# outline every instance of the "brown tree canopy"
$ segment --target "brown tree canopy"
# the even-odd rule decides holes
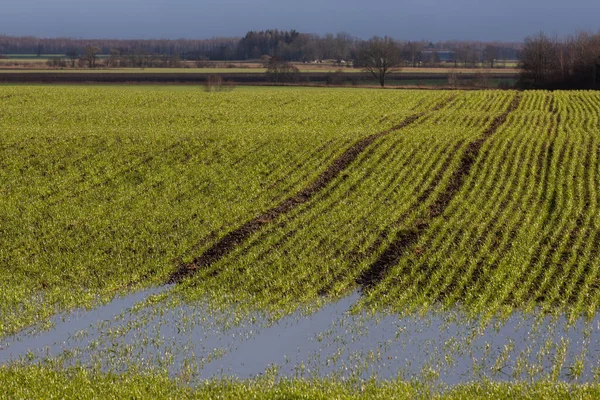
[[[534,36],[526,37],[521,60],[521,67],[525,78],[529,80],[535,85],[541,85],[555,79],[556,77],[558,62],[557,44],[550,39],[546,34],[541,32]]]
[[[206,39],[146,39],[148,40],[48,38],[7,36],[0,34],[0,54],[65,54],[71,60],[71,64],[84,53],[84,49],[89,46],[98,47],[103,55],[109,55],[114,48],[119,50],[121,62],[128,57],[127,63],[134,63],[133,56],[142,55],[178,57],[183,60],[235,60],[258,59],[264,55],[278,57],[286,61],[308,61],[329,60],[342,61],[357,60],[357,52],[363,41],[346,33],[328,34],[322,35],[302,33],[294,31],[267,30],[249,32],[242,38],[233,38],[221,37]],[[402,56],[407,65],[420,66],[422,61],[422,53],[424,49],[449,51],[455,54],[464,54],[465,42],[454,41],[436,42],[412,41],[414,42],[398,42],[403,48]],[[468,66],[481,61],[488,42],[468,42],[468,56],[461,60]],[[520,43],[498,43],[493,43],[498,53],[497,58],[503,60],[515,60],[521,47]]]
[[[266,63],[267,70],[266,73],[269,78],[274,82],[278,83],[282,83],[287,82],[287,83],[296,82],[299,77],[299,72],[298,68],[281,59],[278,57],[271,57]]]

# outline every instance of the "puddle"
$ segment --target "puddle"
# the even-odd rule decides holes
[[[141,291],[125,296],[118,297],[109,303],[91,310],[80,309],[64,314],[59,314],[51,319],[52,330],[38,332],[35,327],[18,334],[3,339],[0,348],[0,364],[20,358],[37,349],[59,349],[62,345],[67,346],[73,335],[94,326],[100,321],[109,321],[131,308],[139,302],[149,297],[167,291],[170,287],[161,287]]]
[[[361,296],[357,292],[337,302],[326,305],[311,315],[295,314],[270,324],[264,316],[236,323],[236,315],[215,313],[202,304],[171,305],[168,301],[131,311],[134,305],[149,296],[167,289],[150,290],[115,300],[111,304],[89,312],[79,311],[56,321],[56,328],[51,331],[34,335],[23,334],[11,339],[0,353],[0,363],[18,360],[22,362],[50,362],[61,365],[81,365],[106,371],[119,372],[134,368],[142,370],[168,370],[170,374],[191,382],[218,377],[251,378],[265,373],[268,369],[275,370],[280,377],[388,378],[417,379],[451,385],[484,379],[499,381],[551,379],[584,382],[596,381],[600,357],[600,316],[588,321],[582,319],[570,325],[564,317],[557,318],[515,313],[505,321],[493,321],[482,328],[480,321],[468,319],[458,311],[449,313],[433,312],[423,315],[369,317],[364,314],[352,315],[349,311]]]

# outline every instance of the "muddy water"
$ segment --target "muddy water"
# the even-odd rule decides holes
[[[218,313],[202,304],[186,304],[163,302],[133,309],[140,301],[169,289],[163,288],[136,293],[89,312],[79,311],[56,318],[54,330],[41,333],[26,333],[6,339],[0,351],[0,362],[60,362],[62,366],[78,364],[109,371],[123,371],[131,368],[167,370],[173,375],[191,382],[222,376],[250,378],[271,370],[283,377],[317,377],[364,378],[368,377],[418,379],[444,384],[454,384],[487,378],[494,380],[532,380],[553,378],[568,381],[595,381],[600,358],[600,316],[589,321],[580,320],[570,325],[562,318],[515,314],[502,322],[494,321],[483,326],[481,321],[468,319],[459,312],[430,312],[424,315],[393,316],[385,315],[373,317],[349,312],[361,295],[355,293],[335,303],[328,304],[312,314],[298,313],[271,323],[264,315],[241,320],[233,313]]]

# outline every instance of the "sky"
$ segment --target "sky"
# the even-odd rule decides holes
[[[200,39],[221,36],[243,36],[248,30],[280,29],[319,34],[345,32],[364,39],[376,35],[393,37],[400,40],[452,40],[521,41],[528,35],[543,31],[551,35],[563,36],[580,31],[600,32],[600,0],[381,0],[377,1],[359,0],[111,0],[0,0],[0,34],[48,37],[147,39],[152,38],[181,38]]]

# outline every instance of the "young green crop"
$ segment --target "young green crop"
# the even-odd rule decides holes
[[[420,116],[416,123],[377,139],[312,199],[270,223],[209,268],[198,271],[189,294],[202,297],[209,294],[225,305],[228,301],[289,310],[325,295],[339,295],[351,290],[401,236],[417,237],[387,267],[377,270],[383,282],[368,293],[371,304],[398,310],[440,302],[450,306],[460,302],[491,313],[516,306],[570,307],[575,313],[595,311],[598,300],[597,251],[600,240],[598,225],[598,94],[585,92],[524,92],[520,105],[482,146],[461,186],[447,191],[467,151],[508,107],[514,92],[433,92],[349,90],[253,91],[215,94],[124,89],[8,87],[1,87],[0,186],[0,333],[13,332],[33,321],[40,321],[59,310],[92,303],[96,298],[161,282],[180,264],[190,262],[228,233],[310,184],[334,159],[361,138],[389,129],[410,116]],[[452,195],[442,215],[431,215],[431,207],[450,191]]]
[[[413,125],[381,138],[326,189],[312,201],[293,211],[263,231],[258,233],[210,269],[200,271],[194,281],[194,291],[202,295],[211,292],[217,302],[227,305],[226,298],[238,303],[270,308],[275,311],[314,301],[322,294],[342,294],[355,287],[359,277],[398,236],[398,232],[411,229],[416,222],[427,218],[428,208],[450,177],[467,145],[484,131],[489,120],[502,113],[514,94],[501,92],[473,92],[451,97],[449,104],[437,111],[425,108],[426,114]]]
[[[362,289],[362,306],[399,313],[439,306],[489,317],[519,308],[527,312],[569,312],[572,321],[581,314],[595,315],[600,299],[600,215],[599,211],[600,163],[600,94],[589,92],[433,92],[353,90],[253,90],[223,93],[106,88],[30,87],[0,86],[0,338],[69,308],[94,304],[98,299],[152,285],[163,285],[180,266],[189,264],[248,222],[262,215],[266,222],[184,280],[177,288],[188,301],[234,309],[234,320],[244,319],[244,311],[269,311],[274,316]],[[0,381],[9,397],[78,396],[222,397],[328,395],[342,398],[435,396],[440,394],[425,384],[398,382],[361,382],[360,392],[350,383],[331,381],[216,381],[191,389],[165,377],[132,372],[120,376],[79,369],[64,371],[17,365],[0,367]],[[500,384],[486,382],[460,386],[443,393],[450,398],[523,395],[531,397],[595,396],[596,386],[571,386],[554,382]],[[264,214],[306,189],[357,142],[382,132],[311,195],[276,215]],[[566,367],[575,380],[589,367],[586,343],[579,357],[567,362],[567,344],[548,341],[545,356],[554,356],[554,366],[544,376],[557,378]],[[527,369],[542,369],[543,363],[529,363],[532,353],[524,352],[515,359],[515,376],[527,375]],[[140,328],[135,320],[111,334],[118,336]],[[364,363],[379,356],[371,353],[356,361]],[[506,360],[500,357],[495,368],[500,372]],[[207,359],[223,350],[212,349]],[[158,330],[152,338],[163,341]]]
[[[488,309],[491,314],[504,307],[541,306],[546,309],[570,308],[574,315],[595,310],[589,303],[600,295],[592,284],[598,266],[597,243],[599,231],[597,223],[598,145],[600,130],[589,122],[599,120],[598,95],[591,93],[568,94],[569,103],[565,102],[565,93],[528,92],[524,94],[521,105],[485,146],[468,180],[441,218],[437,219],[415,247],[422,250],[401,260],[387,279],[372,296],[373,300],[385,299],[385,303],[397,309],[442,301],[449,307],[459,302],[476,311]],[[565,110],[567,104],[589,105],[585,111]]]
[[[87,399],[102,398],[106,399],[139,398],[168,399],[235,399],[246,398],[279,399],[289,398],[310,399],[470,399],[553,399],[576,398],[597,398],[600,394],[600,389],[597,384],[571,384],[551,382],[528,383],[524,382],[508,383],[488,382],[475,382],[450,388],[436,388],[419,382],[387,381],[370,380],[363,382],[341,382],[327,379],[319,380],[276,380],[271,375],[251,380],[223,380],[209,381],[192,388],[181,385],[162,375],[127,373],[120,375],[91,373],[85,370],[77,368],[62,372],[58,372],[42,367],[12,368],[0,367],[0,381],[7,383],[0,395],[0,399],[58,398]]]
[[[247,92],[240,93],[164,92],[93,88],[11,87],[0,87],[0,336],[63,309],[92,303],[97,297],[161,282],[180,264],[188,262],[229,231],[307,185],[337,156],[356,140],[395,126],[422,104],[435,102],[439,93],[336,90]]]

